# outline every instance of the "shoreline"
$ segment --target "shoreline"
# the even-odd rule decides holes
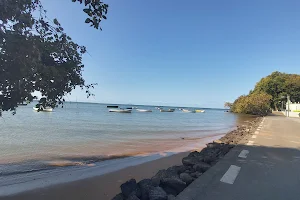
[[[58,185],[66,185],[91,179],[98,178],[102,180],[102,176],[117,173],[127,168],[139,168],[140,165],[147,165],[153,162],[158,166],[157,170],[167,167],[164,165],[160,166],[160,162],[166,162],[163,160],[167,160],[171,157],[171,163],[175,164],[180,164],[182,157],[181,155],[185,155],[192,151],[199,150],[205,147],[206,143],[219,138],[225,134],[215,134],[217,135],[207,136],[200,139],[196,139],[187,146],[182,146],[161,152],[153,153],[148,153],[131,156],[115,159],[92,163],[87,165],[81,166],[59,167],[53,170],[44,170],[28,173],[14,175],[1,178],[0,187],[0,199],[4,198],[5,199],[12,196],[18,196],[23,194],[35,193],[40,190],[49,189]],[[176,159],[176,163],[172,161]],[[131,173],[135,173],[136,169]],[[143,177],[147,179],[147,176]],[[115,188],[119,189],[119,186]]]
[[[96,198],[105,200],[106,199],[112,199],[116,194],[120,192],[120,185],[131,178],[135,179],[138,181],[147,178],[156,177],[155,173],[160,170],[177,165],[181,165],[182,159],[185,158],[194,153],[189,153],[192,151],[187,151],[183,152],[178,152],[174,153],[166,152],[162,155],[158,154],[155,158],[148,156],[144,157],[144,162],[136,163],[130,161],[130,165],[120,168],[111,169],[114,167],[106,166],[109,170],[102,174],[95,174],[96,169],[87,169],[86,171],[78,170],[73,173],[67,172],[64,176],[60,176],[60,180],[65,180],[54,184],[49,184],[50,179],[46,185],[41,184],[41,180],[35,180],[36,183],[30,186],[32,188],[25,188],[31,185],[26,182],[23,185],[17,184],[8,185],[5,191],[8,194],[0,194],[0,199],[9,199],[13,200],[26,199],[69,199],[94,199]],[[198,144],[198,151],[203,148],[205,148],[205,143],[213,141],[218,141],[222,135],[215,137],[204,138],[201,144]],[[8,189],[14,186],[19,189],[23,189],[23,191],[18,193],[12,191],[8,191]],[[236,130],[228,132],[223,138],[226,138],[226,136],[236,132]],[[77,179],[73,179],[69,177],[77,177]],[[255,118],[251,121],[254,121],[259,118]],[[248,122],[250,122],[245,120],[244,124]],[[247,125],[237,126],[242,127]],[[99,173],[99,167],[97,172]],[[5,189],[0,186],[0,188]]]

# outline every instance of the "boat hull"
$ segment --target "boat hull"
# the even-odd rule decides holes
[[[132,111],[133,110],[123,109],[110,109],[109,112],[113,112],[122,113],[131,113]]]

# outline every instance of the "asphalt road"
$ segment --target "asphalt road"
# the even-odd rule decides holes
[[[266,200],[293,200],[300,199],[300,118],[287,118],[283,116],[267,116],[256,133],[245,140],[245,144],[239,145],[233,149],[220,161],[195,181],[181,193],[176,198],[176,200]]]

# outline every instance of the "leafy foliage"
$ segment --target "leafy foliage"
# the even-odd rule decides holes
[[[249,95],[243,95],[238,98],[233,104],[231,108],[231,112],[251,114],[262,115],[266,114],[268,110],[273,109],[277,110],[281,106],[281,102],[285,100],[288,94],[291,98],[291,101],[295,101],[300,102],[300,75],[294,74],[288,74],[275,71],[270,75],[261,79],[256,85],[254,89],[250,91]]]
[[[225,108],[229,108],[230,109],[232,107],[233,103],[227,102],[225,102],[224,105]]]
[[[85,21],[85,23],[91,24],[89,25],[95,28],[102,30],[100,26],[99,25],[102,20],[108,18],[106,17],[108,10],[108,5],[104,3],[99,0],[72,0],[72,2],[78,2],[81,4],[83,4],[84,2],[85,7],[83,10],[88,16]]]
[[[281,103],[279,103],[285,99],[287,95],[291,95],[291,101],[300,101],[300,75],[294,74],[289,74],[278,72],[273,72],[272,74],[266,77],[261,79],[256,85],[253,91],[253,93],[258,92],[264,92],[272,96],[271,103],[271,108],[276,110],[280,107]]]
[[[258,115],[263,116],[267,115],[270,111],[270,101],[272,98],[272,96],[265,93],[253,93],[249,95],[243,95],[238,98],[233,104],[231,108],[231,111],[236,113],[240,113]]]
[[[95,85],[93,84],[87,85],[82,76],[82,71],[84,67],[82,60],[82,55],[86,52],[86,48],[77,44],[65,33],[63,28],[56,18],[52,21],[47,18],[46,13],[39,0],[1,0],[0,3],[0,97],[0,112],[10,110],[15,112],[17,105],[26,101],[31,101],[34,99],[33,92],[38,91],[47,99],[47,104],[53,107],[64,103],[64,96],[69,93],[78,86],[79,87],[86,90],[87,98],[93,94],[88,90]],[[85,0],[84,3],[88,10],[83,11],[88,14],[89,23],[95,28],[99,29],[99,24],[102,19],[106,19],[108,5],[104,4],[97,0]],[[33,12],[39,12],[39,18],[33,18]],[[77,0],[78,2],[83,3],[83,0]]]

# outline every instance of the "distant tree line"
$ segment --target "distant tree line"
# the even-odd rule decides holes
[[[272,110],[280,110],[282,105],[286,103],[286,98],[289,94],[291,101],[296,102],[300,102],[300,75],[294,74],[289,74],[278,72],[277,71],[263,78],[256,84],[254,89],[250,91],[248,95],[243,95],[239,97],[232,103],[226,102],[224,106],[229,107],[232,112],[259,115],[263,116]]]

